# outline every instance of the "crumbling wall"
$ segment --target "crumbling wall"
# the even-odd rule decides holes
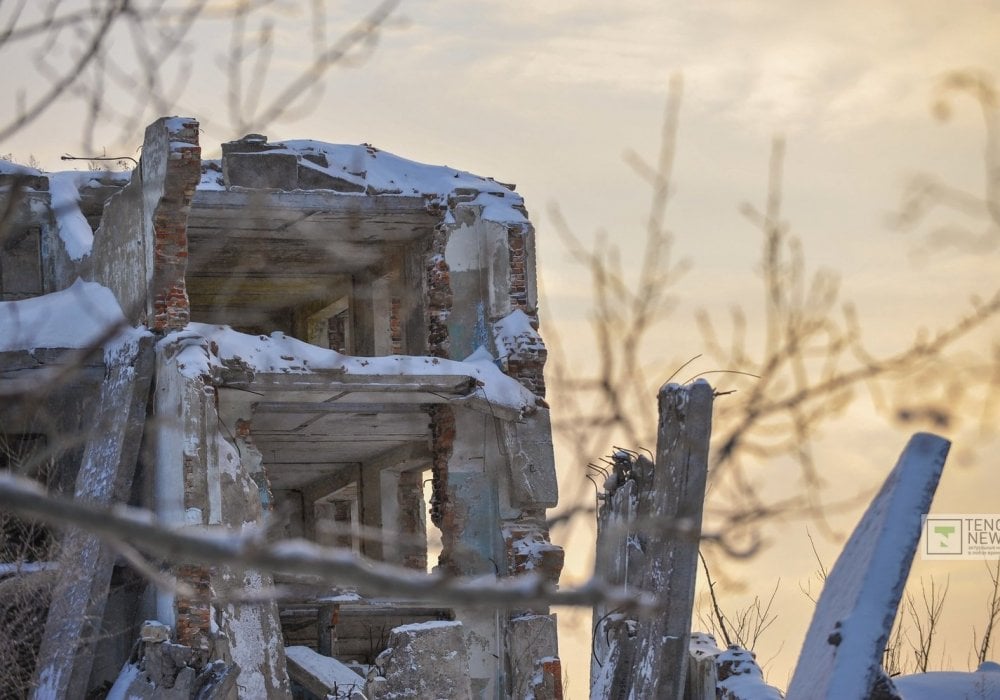
[[[200,148],[198,144],[198,122],[192,119],[162,117],[146,129],[141,160],[129,183],[110,198],[104,208],[100,226],[94,236],[92,252],[82,263],[80,273],[84,278],[99,282],[113,291],[130,323],[143,323],[158,331],[176,330],[186,325],[189,315],[184,280],[187,257],[186,227],[190,203],[200,178]]]
[[[223,434],[217,408],[216,378],[192,373],[177,360],[179,351],[197,344],[206,355],[210,352],[207,341],[198,336],[182,336],[159,345],[158,380],[155,404],[157,418],[156,509],[165,522],[190,526],[222,526],[237,530],[258,525],[262,516],[261,489],[250,470],[260,467],[251,460],[245,465],[237,448]],[[162,598],[158,610],[160,621],[175,625],[177,640],[201,654],[204,661],[217,660],[236,663],[240,670],[236,683],[241,698],[288,697],[289,691],[278,611],[275,601],[247,603],[234,600],[247,591],[264,590],[273,585],[270,577],[251,570],[236,570],[230,567],[181,566],[175,572],[176,576],[202,594],[193,598]]]
[[[557,504],[558,496],[548,410],[542,405],[519,421],[497,419],[459,409],[439,408],[432,415],[432,451],[434,455],[434,481],[432,517],[442,532],[442,566],[456,575],[494,574],[500,577],[531,573],[556,586],[563,564],[563,550],[550,542],[544,511]],[[538,331],[533,230],[530,224],[488,219],[483,205],[470,201],[474,196],[463,192],[452,204],[451,217],[435,231],[427,249],[426,310],[430,353],[462,360],[482,346],[496,356],[502,369],[532,391],[541,403],[545,393],[543,371],[547,353]],[[466,626],[474,692],[497,692],[487,674],[497,655],[508,669],[503,692],[517,694],[537,685],[538,697],[557,697],[553,677],[562,681],[554,621],[546,609],[497,614],[471,610],[455,610]],[[524,615],[553,633],[531,638],[517,631],[526,627]]]
[[[454,300],[454,296],[451,284],[450,268],[445,257],[445,249],[449,236],[450,226],[443,224],[437,227],[429,240],[426,255],[426,305],[427,353],[434,357],[451,358],[451,349],[448,322]]]
[[[198,135],[198,122],[191,119],[170,118],[158,120],[146,130],[142,163],[145,224],[146,231],[152,228],[153,251],[152,300],[152,317],[150,325],[154,330],[165,332],[182,329],[189,321],[190,311],[184,276],[187,264],[187,220],[190,204],[201,175]],[[148,148],[153,148],[155,155],[147,161],[146,156]],[[153,183],[146,183],[149,176],[154,178]],[[156,181],[162,177],[162,186]]]

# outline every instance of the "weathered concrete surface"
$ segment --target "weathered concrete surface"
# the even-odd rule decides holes
[[[285,649],[290,678],[318,697],[351,698],[360,695],[365,687],[366,680],[336,659],[319,654],[306,646],[290,646]]]
[[[555,654],[558,648],[556,620],[552,615],[527,615],[511,618],[508,638],[511,674],[508,695],[514,698],[532,697],[536,700],[562,700],[561,665]]]
[[[510,498],[512,506],[522,508],[552,508],[558,503],[558,489],[553,451],[551,421],[548,409],[539,408],[532,415],[526,416],[523,422],[501,421],[504,452],[507,460],[511,484]]]
[[[381,680],[369,683],[369,697],[373,700],[396,700],[406,698],[415,698],[421,700],[471,700],[469,664],[463,627],[461,622],[429,622],[396,627],[390,634],[387,648],[375,661]]]
[[[287,698],[291,696],[277,604],[273,600],[259,603],[223,603],[219,605],[218,620],[219,629],[213,648],[213,658],[238,665],[239,671],[236,682],[240,700],[251,700],[255,698]],[[225,597],[226,591],[243,592],[262,591],[273,586],[271,578],[254,571],[236,572],[226,567],[213,577],[213,586]]]
[[[656,465],[643,457],[634,458],[625,453],[616,454],[614,468],[605,485],[604,503],[599,512],[597,573],[611,583],[657,595],[663,610],[637,618],[595,606],[595,642],[591,673],[591,697],[595,699],[681,698],[683,693],[704,496],[714,390],[704,381],[685,386],[669,384],[660,389]]]
[[[442,551],[440,561],[446,570],[457,575],[487,575],[499,573],[498,563],[503,552],[500,528],[498,487],[498,467],[504,464],[495,440],[489,434],[494,430],[494,420],[475,411],[457,407],[452,410],[454,424],[451,433],[451,450],[447,456],[446,477],[444,488],[445,518],[438,524],[442,531]]]
[[[187,298],[184,289],[184,275],[187,263],[186,223],[190,202],[200,177],[200,148],[198,144],[198,122],[190,119],[169,118],[157,120],[146,129],[141,160],[130,182],[107,202],[94,241],[91,255],[82,262],[80,273],[85,279],[96,281],[112,290],[130,323],[145,323],[160,330],[179,328],[187,322]]]
[[[922,515],[928,513],[951,443],[933,434],[919,433],[912,436],[895,466],[852,534],[825,582],[788,691],[788,698],[808,700],[862,700],[869,697],[882,677],[881,661],[922,530]]]
[[[704,380],[685,386],[667,384],[659,392],[659,424],[653,489],[640,496],[640,515],[644,509],[653,522],[660,522],[640,531],[639,538],[646,553],[646,566],[641,586],[642,590],[654,592],[665,607],[662,613],[640,621],[636,658],[643,660],[634,676],[630,692],[631,697],[681,698],[683,692],[693,605],[705,491],[714,394],[712,387]]]
[[[42,661],[36,669],[36,698],[82,698],[86,692],[114,565],[115,553],[94,535],[72,528],[66,532],[61,545],[59,577],[54,591],[39,655]],[[131,489],[144,423],[146,403],[154,365],[152,338],[147,336],[120,344],[115,350],[106,352],[107,371],[76,483],[74,498],[100,504],[127,501]]]
[[[255,475],[268,485],[252,450],[245,465],[235,445],[223,434],[213,377],[186,376],[177,359],[177,347],[161,344],[158,355],[158,378],[155,407],[158,420],[156,479],[157,513],[170,525],[207,526],[220,525],[237,529],[258,524],[262,516],[261,485],[253,479]],[[239,668],[237,684],[241,698],[281,698],[289,695],[279,615],[276,602],[224,602],[215,610],[218,635],[212,633],[212,610],[207,599],[211,593],[225,600],[228,593],[264,590],[273,586],[270,576],[251,571],[239,571],[229,568],[179,567],[178,577],[204,594],[197,600],[159,600],[158,617],[174,623],[178,640],[227,663],[235,663]],[[177,344],[203,343],[208,353],[207,340],[192,337]],[[232,434],[246,443],[247,435],[239,436]]]

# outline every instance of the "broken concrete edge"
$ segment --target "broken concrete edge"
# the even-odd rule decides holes
[[[107,694],[107,698],[137,700],[189,700],[195,696],[200,700],[228,700],[237,688],[237,680],[240,670],[237,664],[218,659],[206,660],[203,651],[172,641],[169,628],[156,620],[147,620],[141,625],[139,640],[131,656],[125,663]]]
[[[471,700],[472,690],[468,649],[469,643],[464,625],[457,621],[434,621],[401,626],[390,631],[386,649],[377,657],[369,675],[367,689],[370,697],[445,697],[457,700]]]

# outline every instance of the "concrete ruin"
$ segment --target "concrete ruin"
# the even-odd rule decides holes
[[[256,134],[222,145],[221,160],[202,160],[197,120],[165,117],[147,128],[138,167],[130,173],[73,172],[50,175],[4,162],[0,171],[4,214],[0,238],[0,412],[2,445],[32,445],[21,452],[5,449],[0,466],[35,473],[44,461],[49,488],[98,503],[128,503],[148,508],[168,528],[249,528],[265,523],[270,538],[302,538],[422,572],[431,568],[450,576],[502,578],[530,572],[555,585],[562,567],[562,551],[549,541],[545,513],[558,499],[543,371],[547,353],[538,330],[533,227],[513,186],[443,167],[421,165],[366,146],[338,146],[312,141],[273,143]],[[131,697],[407,697],[406,688],[430,687],[445,675],[462,698],[559,697],[561,677],[554,620],[548,611],[433,606],[339,587],[273,579],[264,572],[182,564],[164,570],[183,585],[173,592],[152,586],[121,554],[95,538],[73,530],[60,534],[48,616],[40,630],[31,684],[36,697],[82,698],[114,683]],[[33,559],[5,554],[10,575],[28,577]],[[364,687],[324,687],[324,678],[365,678]],[[284,594],[274,600],[263,594],[276,584]]]

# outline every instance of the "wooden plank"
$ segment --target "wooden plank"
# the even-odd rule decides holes
[[[798,700],[863,700],[871,696],[876,684],[883,676],[881,669],[882,654],[893,624],[922,528],[922,516],[928,513],[951,443],[935,434],[919,433],[912,436],[895,466],[855,529],[826,580],[815,610],[787,695]]]

